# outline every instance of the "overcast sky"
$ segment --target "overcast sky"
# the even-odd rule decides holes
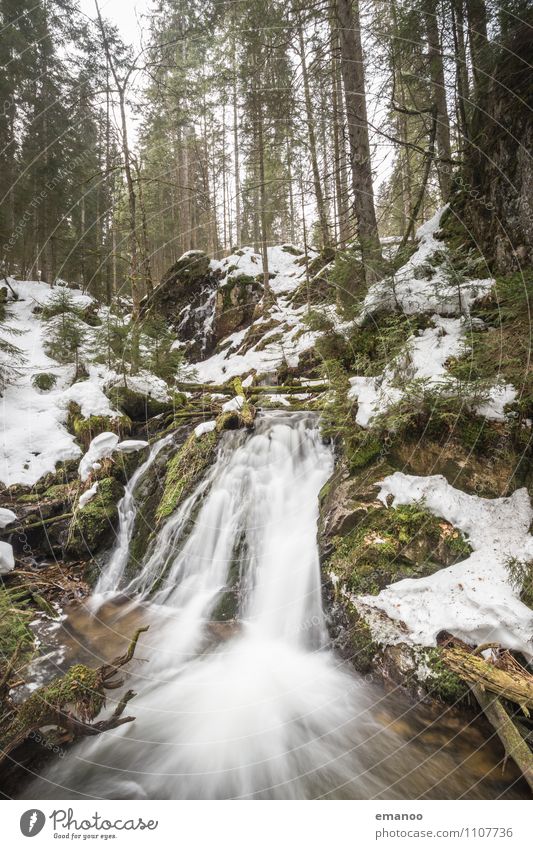
[[[118,26],[125,42],[138,46],[140,41],[139,21],[151,5],[151,0],[99,0],[100,9],[103,15]],[[81,10],[92,18],[96,17],[94,0],[78,0]]]

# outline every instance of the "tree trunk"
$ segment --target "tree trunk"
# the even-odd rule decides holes
[[[488,81],[487,70],[487,14],[485,0],[465,0],[468,23],[468,28],[474,85],[474,99],[478,108],[483,110]]]
[[[375,211],[372,178],[372,168],[368,128],[364,68],[358,2],[354,3],[353,9],[351,0],[335,0],[335,6],[340,38],[342,74],[343,78],[350,147],[350,157],[354,198],[354,207],[357,221],[366,280],[369,285],[378,278],[383,261]]]
[[[300,22],[299,27],[299,35],[300,57],[304,90],[309,146],[316,202],[322,243],[324,247],[330,245],[330,236],[325,203],[318,164],[317,155],[316,137],[314,127],[314,119],[309,84],[305,53],[305,49],[303,32],[303,28]]]
[[[264,139],[263,110],[261,101],[256,92],[257,132],[258,158],[259,173],[260,195],[261,237],[261,247],[263,270],[263,280],[264,298],[267,303],[271,300],[271,297],[268,256],[268,247],[266,205],[267,201],[266,196],[264,149]]]
[[[468,68],[466,54],[464,22],[464,11],[463,0],[451,0],[452,25],[455,53],[456,77],[456,91],[458,123],[463,140],[463,144],[468,139],[469,133],[468,118],[469,84]]]
[[[442,52],[439,35],[436,0],[425,0],[424,13],[426,32],[428,43],[428,52],[433,98],[437,113],[437,129],[436,142],[439,161],[437,171],[440,189],[443,200],[447,201],[449,197],[452,183],[451,164],[452,160],[451,155],[450,126],[447,106],[445,82]]]
[[[240,154],[239,143],[238,120],[238,101],[237,82],[236,59],[236,50],[234,41],[233,64],[233,124],[234,146],[234,180],[235,192],[236,236],[236,245],[239,249],[241,245],[241,232],[242,226],[241,217],[241,199],[240,176]]]

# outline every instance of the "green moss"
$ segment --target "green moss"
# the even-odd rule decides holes
[[[46,686],[34,692],[19,708],[14,726],[9,730],[13,732],[40,727],[54,711],[58,711],[68,706],[73,707],[76,714],[84,721],[89,722],[95,718],[105,705],[105,696],[99,672],[81,664],[76,664],[63,676],[56,679]]]
[[[129,388],[122,386],[115,386],[106,391],[112,405],[121,411],[127,419],[137,422],[144,422],[153,417],[165,413],[173,412],[174,406],[172,401],[160,401],[149,395],[135,391]],[[179,406],[183,406],[180,400]]]
[[[212,460],[218,439],[217,431],[204,434],[198,438],[193,433],[170,461],[167,468],[163,495],[156,512],[156,519],[160,521],[172,514],[186,495],[191,491],[205,470]]]
[[[3,586],[0,586],[0,669],[6,665],[20,643],[26,652],[30,650],[34,641],[33,635],[28,627],[28,623],[31,619],[23,607],[14,600]]]
[[[419,656],[419,660],[427,669],[427,674],[423,681],[424,686],[430,696],[448,704],[455,705],[468,695],[469,689],[467,685],[444,664],[438,648],[427,648],[422,650]]]
[[[71,402],[69,406],[67,422],[67,426],[84,448],[87,448],[94,437],[106,431],[116,433],[122,438],[129,434],[131,430],[132,423],[129,417],[124,415],[118,417],[114,417],[98,415],[93,415],[86,418],[82,415],[81,410],[78,404]]]
[[[249,289],[258,290],[258,284],[255,278],[249,275],[241,274],[235,276],[229,277],[219,290],[222,295],[223,301],[223,310],[231,309],[238,305],[248,302],[249,296]]]
[[[424,577],[467,556],[471,550],[459,531],[427,511],[422,504],[401,505],[394,509],[372,506],[367,509],[357,527],[346,536],[334,540],[334,550],[327,567],[353,592],[359,594],[378,594],[385,586],[407,577]]]
[[[364,674],[370,672],[373,667],[374,661],[380,650],[379,646],[373,639],[370,627],[363,619],[356,614],[356,618],[350,625],[349,640],[350,638],[350,658],[357,670]]]
[[[32,385],[38,389],[42,391],[48,391],[52,389],[55,385],[57,381],[57,377],[55,374],[42,372],[44,373],[35,374],[32,378]]]
[[[66,547],[68,553],[74,556],[84,556],[88,554],[93,554],[107,545],[114,538],[114,529],[118,515],[117,506],[124,493],[124,487],[113,477],[108,477],[99,481],[98,490],[95,496],[85,507],[76,510],[70,524],[68,541]]]
[[[354,472],[369,465],[380,456],[383,447],[381,442],[378,438],[367,434],[362,436],[360,444],[352,450],[348,458],[351,472]]]

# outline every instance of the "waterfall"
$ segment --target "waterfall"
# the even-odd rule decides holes
[[[353,774],[361,769],[349,734],[372,734],[374,695],[357,688],[357,679],[339,668],[339,659],[326,647],[317,541],[318,493],[333,471],[332,451],[321,442],[317,418],[308,414],[270,413],[258,419],[255,433],[225,433],[216,462],[197,488],[160,530],[153,548],[127,592],[136,592],[151,612],[153,623],[137,652],[150,660],[130,672],[128,683],[139,693],[131,706],[137,721],[78,745],[67,760],[53,767],[29,789],[35,798],[56,797],[163,798],[307,798],[348,786]],[[237,585],[235,619],[229,639],[215,640],[208,624],[222,596]],[[119,578],[126,553],[118,546],[101,586],[109,587]],[[132,481],[129,501],[124,500],[122,546],[128,535],[126,526],[135,485]]]
[[[127,483],[124,495],[118,505],[119,526],[116,543],[108,563],[102,572],[96,585],[91,601],[92,609],[97,609],[105,599],[116,592],[119,586],[129,559],[129,549],[135,526],[137,511],[135,496],[138,485],[149,471],[163,448],[173,439],[173,433],[159,440],[152,446],[145,462],[141,464]]]

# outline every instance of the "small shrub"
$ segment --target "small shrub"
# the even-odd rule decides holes
[[[533,560],[524,560],[514,557],[509,557],[505,564],[509,575],[509,579],[511,584],[516,591],[520,592],[520,598],[528,607],[533,608]]]
[[[45,392],[51,390],[55,385],[57,381],[57,376],[51,373],[42,373],[32,376],[32,382],[33,386],[38,389]]]

